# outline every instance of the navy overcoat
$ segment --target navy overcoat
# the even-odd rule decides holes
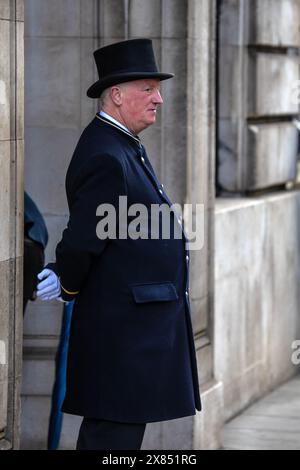
[[[159,225],[158,236],[136,238],[117,235],[101,240],[97,234],[97,225],[104,218],[96,214],[100,204],[109,204],[116,209],[116,221],[120,220],[119,196],[127,197],[128,208],[134,204],[142,204],[148,209],[149,227],[151,216],[150,208],[152,204],[172,204],[157,178],[139,139],[97,115],[82,133],[69,166],[66,178],[66,188],[70,214],[68,225],[56,249],[56,263],[50,265],[60,277],[63,298],[68,301],[75,298],[68,357],[67,388],[63,412],[94,418],[133,423],[163,421],[192,415],[201,408],[200,401],[196,359],[188,295],[188,267],[189,259],[184,237],[175,237],[176,230],[171,229],[169,238],[164,237]],[[178,224],[177,216],[171,211],[170,226]],[[132,223],[137,216],[132,213],[127,218]]]

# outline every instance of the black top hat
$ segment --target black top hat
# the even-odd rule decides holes
[[[133,39],[113,44],[100,48],[94,52],[94,56],[98,71],[99,76],[99,80],[92,85],[87,91],[87,96],[91,98],[99,98],[104,89],[117,84],[138,79],[153,78],[161,80],[172,78],[173,74],[162,73],[158,72],[156,64],[151,39]]]

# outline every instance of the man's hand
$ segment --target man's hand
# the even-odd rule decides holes
[[[50,300],[54,299],[61,300],[60,296],[61,292],[60,282],[57,275],[52,270],[48,269],[44,269],[44,270],[37,275],[37,276],[40,281],[37,286],[37,297],[42,300]]]

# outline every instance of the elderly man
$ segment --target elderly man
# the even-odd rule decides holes
[[[193,415],[201,408],[198,383],[197,368],[188,295],[188,266],[189,260],[184,233],[175,213],[170,211],[170,237],[164,237],[159,223],[156,236],[145,236],[145,230],[138,236],[130,236],[120,222],[122,209],[119,201],[125,197],[129,208],[139,204],[146,208],[150,223],[152,205],[172,205],[150,163],[138,134],[155,122],[158,108],[163,102],[160,92],[160,81],[173,77],[157,70],[151,41],[147,39],[135,39],[103,47],[94,53],[100,79],[86,92],[90,98],[100,98],[101,110],[83,132],[69,166],[66,179],[66,188],[70,213],[68,225],[56,250],[56,262],[47,266],[39,275],[38,296],[44,300],[61,297],[64,302],[75,298],[69,347],[67,389],[62,411],[84,417],[78,437],[77,449],[140,449],[145,429],[146,423],[169,420]],[[104,236],[99,229],[103,204],[109,205],[116,210],[115,236]],[[180,229],[181,237],[176,236],[175,226]],[[128,216],[132,223],[132,211]]]

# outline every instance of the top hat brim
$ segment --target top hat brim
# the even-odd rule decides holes
[[[107,88],[111,86],[126,82],[131,81],[142,79],[153,79],[164,80],[169,79],[174,77],[174,74],[167,73],[151,72],[136,72],[128,73],[112,75],[101,80],[101,79],[94,83],[87,91],[87,96],[91,98],[99,98],[102,92]]]

